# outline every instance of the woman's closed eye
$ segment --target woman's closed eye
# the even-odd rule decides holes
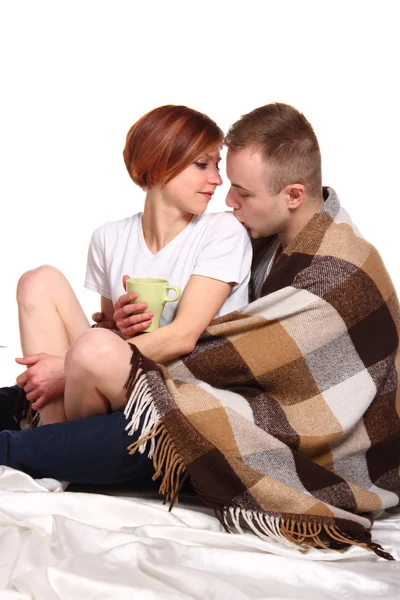
[[[203,170],[212,163],[207,162],[195,161],[195,163],[194,164],[199,168]],[[219,161],[215,163],[215,167],[218,171],[220,170],[219,163],[221,161]]]

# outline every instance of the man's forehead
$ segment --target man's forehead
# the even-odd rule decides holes
[[[228,149],[227,156],[227,176],[236,187],[249,189],[249,185],[254,186],[265,182],[265,176],[266,166],[262,155],[259,149],[252,147],[248,147],[240,150],[236,150]]]
[[[247,166],[251,165],[253,167],[265,168],[265,161],[260,150],[256,147],[252,146],[249,146],[242,149],[235,150],[231,149],[228,149],[227,156],[227,161],[228,161],[235,166]]]

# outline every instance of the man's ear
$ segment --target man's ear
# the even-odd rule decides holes
[[[285,195],[287,199],[287,205],[289,210],[295,210],[301,206],[305,198],[305,189],[303,185],[295,183],[297,184],[291,184],[287,186],[284,191]]]

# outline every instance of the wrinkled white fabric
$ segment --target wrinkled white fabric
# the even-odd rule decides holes
[[[354,547],[342,554],[331,551],[311,550],[308,554],[262,541],[252,534],[228,535],[213,515],[204,508],[189,501],[170,512],[158,497],[107,495],[63,491],[63,485],[51,479],[34,480],[24,474],[6,467],[0,467],[0,600],[110,599],[175,600],[188,598],[205,600],[290,599],[302,600],[377,598],[398,600],[400,596],[400,562],[386,562],[370,552]],[[373,537],[399,560],[400,556],[400,511],[396,510],[382,516],[373,526]]]

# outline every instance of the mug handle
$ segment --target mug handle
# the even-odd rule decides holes
[[[164,299],[165,302],[173,302],[178,301],[181,296],[181,291],[179,287],[175,286],[168,286],[170,285],[166,286],[166,293]],[[176,294],[174,298],[170,298],[168,295],[169,290],[171,290],[175,291],[175,295]]]

